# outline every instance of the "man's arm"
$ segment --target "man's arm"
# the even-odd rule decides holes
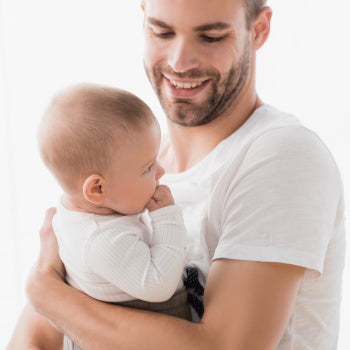
[[[283,264],[228,260],[217,260],[213,264],[207,283],[205,297],[205,314],[201,323],[195,324],[169,316],[107,304],[93,299],[63,283],[59,275],[44,271],[34,272],[35,280],[30,285],[28,290],[30,298],[36,307],[48,317],[78,345],[85,349],[112,349],[116,348],[125,349],[195,349],[199,348],[208,349],[218,348],[223,349],[274,349],[279,342],[291,314],[300,281],[303,275],[303,268]]]
[[[275,349],[282,337],[292,312],[297,294],[305,269],[297,266],[279,263],[268,263],[260,262],[220,259],[213,262],[207,282],[205,293],[205,313],[203,321],[211,334],[212,345],[216,339],[220,339],[220,349],[262,349]]]
[[[27,285],[28,295],[36,310],[53,322],[61,331],[69,336],[76,344],[85,349],[159,349],[223,349],[273,349],[279,341],[290,317],[298,289],[304,272],[303,268],[285,264],[220,259],[213,262],[207,282],[205,293],[205,313],[201,323],[196,324],[166,315],[108,304],[94,299],[68,285],[63,281],[64,271],[62,263],[59,259],[57,243],[50,223],[55,210],[50,209],[47,213],[40,235],[41,241],[41,250],[39,262],[33,269]],[[48,350],[59,349],[62,336],[44,319],[28,306],[21,317],[10,344],[9,350],[35,349]]]
[[[63,335],[50,324],[48,320],[34,310],[30,304],[27,304],[24,309],[8,346],[8,350],[14,349],[39,350],[43,349],[58,350],[63,348]]]
[[[47,319],[34,310],[35,309],[28,303],[24,309],[21,315],[8,346],[8,350],[26,349],[31,350],[49,350],[62,349],[63,345],[63,334],[56,329]],[[49,273],[51,272],[55,276],[63,283],[65,272],[64,267],[59,257],[57,241],[52,226],[52,219],[56,212],[56,208],[49,208],[46,213],[42,227],[40,231],[40,237],[41,247],[39,260],[37,265],[33,267],[33,275],[36,270],[44,269]],[[51,291],[45,289],[41,292],[45,295]]]

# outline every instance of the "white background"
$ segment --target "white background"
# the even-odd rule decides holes
[[[144,99],[152,108],[164,128],[164,116],[143,71],[142,56],[143,49],[142,16],[140,1],[101,0],[97,1],[89,0],[0,0],[0,179],[1,189],[0,212],[2,225],[0,239],[0,273],[1,277],[0,300],[0,349],[5,347],[25,301],[24,284],[30,268],[38,253],[38,232],[46,208],[56,203],[59,193],[57,185],[42,164],[37,151],[36,132],[41,115],[51,96],[59,89],[71,83],[85,81],[117,86],[127,89]],[[334,155],[343,176],[347,205],[349,209],[350,189],[350,170],[348,153],[350,149],[349,109],[348,105],[349,95],[350,30],[348,26],[350,6],[346,0],[296,0],[292,1],[270,0],[269,4],[273,9],[272,30],[268,43],[258,52],[257,83],[259,93],[264,101],[298,116],[304,124],[319,134]],[[350,258],[348,254],[344,283],[341,328],[338,350],[350,349],[350,332],[346,329],[350,321]]]

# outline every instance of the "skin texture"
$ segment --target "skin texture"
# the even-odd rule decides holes
[[[63,270],[57,255],[57,246],[51,226],[52,210],[49,210],[41,233],[41,255],[28,281],[27,292],[30,301],[40,316],[29,306],[24,310],[8,349],[58,349],[62,335],[46,322],[45,316],[60,330],[66,333],[76,344],[85,349],[211,349],[264,350],[276,348],[290,317],[299,286],[304,273],[304,268],[284,264],[220,259],[213,262],[209,273],[204,297],[205,313],[201,322],[196,324],[164,315],[111,305],[92,299],[62,282]],[[145,67],[167,113],[172,147],[162,153],[160,162],[167,172],[179,172],[188,169],[208,154],[219,142],[239,128],[262,103],[255,90],[255,54],[267,39],[270,27],[271,9],[264,8],[253,24],[251,31],[247,30],[244,7],[241,1],[223,0],[150,0],[145,2],[145,19],[144,23],[146,40]],[[168,82],[170,78],[181,84],[203,82],[197,89],[172,89]],[[160,30],[159,25],[154,29],[154,23],[162,23],[162,30],[172,28],[172,35],[166,39],[153,36],[155,30]],[[223,30],[202,30],[217,22],[229,24]],[[221,36],[225,34],[225,40],[208,43],[202,36]],[[56,339],[49,347],[42,344],[49,335]]]

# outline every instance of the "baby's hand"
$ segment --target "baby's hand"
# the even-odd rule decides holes
[[[152,197],[148,203],[147,203],[146,207],[150,212],[163,207],[171,205],[174,205],[174,200],[170,190],[168,186],[164,185],[160,185],[158,186],[157,186],[155,191]]]

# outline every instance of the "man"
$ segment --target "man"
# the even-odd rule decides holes
[[[60,347],[63,332],[83,349],[306,349],[336,349],[344,252],[343,197],[341,181],[332,157],[316,135],[301,126],[295,118],[263,104],[255,90],[255,53],[266,41],[270,28],[271,10],[260,0],[146,0],[144,29],[146,38],[145,69],[168,117],[169,141],[164,143],[160,161],[167,171],[164,181],[173,189],[176,202],[184,207],[186,225],[189,231],[189,244],[195,257],[200,238],[204,236],[209,248],[210,270],[200,270],[207,277],[204,298],[205,313],[200,323],[192,323],[163,315],[101,303],[86,296],[63,282],[63,268],[57,256],[57,244],[51,228],[52,209],[48,213],[41,234],[41,255],[28,283],[28,296],[37,313],[30,304],[25,308],[10,344],[9,349],[54,349]]]

